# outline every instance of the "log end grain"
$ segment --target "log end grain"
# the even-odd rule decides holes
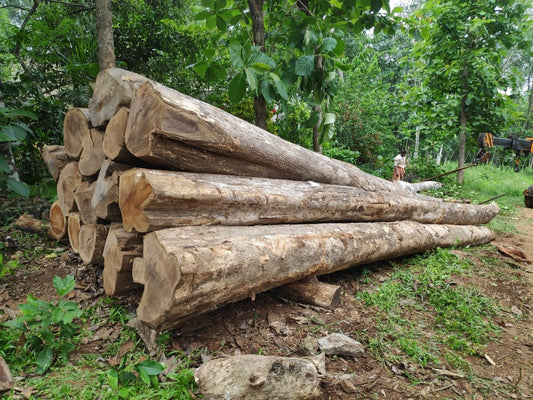
[[[137,170],[131,170],[121,175],[119,187],[119,207],[121,211],[124,228],[128,231],[132,231],[134,229],[138,232],[147,232],[150,226],[150,224],[146,216],[143,212],[143,206],[153,195],[153,191],[151,186],[141,171]]]
[[[65,215],[62,210],[58,200],[55,200],[51,206],[49,215],[50,221],[50,226],[49,233],[50,237],[56,240],[60,239],[65,235],[67,228],[67,219]]]

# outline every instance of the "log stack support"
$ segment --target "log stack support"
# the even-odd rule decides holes
[[[340,286],[319,282],[317,276],[363,264],[397,257],[446,246],[483,244],[493,240],[493,232],[479,225],[489,222],[500,210],[495,203],[481,206],[448,202],[416,193],[433,184],[415,185],[387,181],[363,172],[353,165],[329,158],[286,141],[202,101],[192,98],[135,73],[115,68],[99,73],[88,109],[73,108],[64,115],[64,146],[46,146],[42,153],[51,175],[57,182],[58,198],[50,210],[50,235],[57,240],[68,234],[71,246],[85,264],[104,265],[104,288],[107,295],[126,294],[140,288],[143,294],[137,311],[140,321],[156,330],[171,329],[200,314],[271,289],[280,296],[333,309],[340,301]]]

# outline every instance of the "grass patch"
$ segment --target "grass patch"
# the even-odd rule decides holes
[[[379,359],[389,362],[407,361],[423,367],[429,365],[450,364],[463,370],[470,370],[463,356],[482,354],[485,345],[491,340],[496,339],[502,330],[492,320],[500,313],[497,305],[493,300],[486,297],[475,287],[464,287],[455,283],[456,278],[473,273],[473,265],[448,250],[440,249],[428,254],[417,256],[396,266],[387,280],[358,293],[358,298],[367,307],[371,307],[375,312],[377,335],[366,338],[375,356]]]

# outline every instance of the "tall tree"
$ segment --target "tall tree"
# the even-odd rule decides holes
[[[512,86],[512,80],[503,73],[502,64],[507,50],[519,40],[526,10],[526,0],[508,0],[497,2],[490,0],[467,1],[461,0],[430,0],[423,4],[422,13],[425,19],[430,22],[430,34],[428,40],[421,42],[415,47],[416,55],[419,59],[417,76],[422,77],[419,89],[414,88],[424,100],[416,102],[424,109],[429,129],[440,131],[447,130],[458,139],[458,163],[460,168],[465,165],[466,144],[470,133],[478,133],[484,131],[498,131],[504,122],[505,116],[503,112],[506,100],[505,91]],[[462,183],[464,174],[462,170],[458,175],[458,182]]]
[[[115,59],[114,46],[112,22],[111,0],[96,0],[96,20],[98,44],[98,57],[100,70],[103,70],[115,67]]]

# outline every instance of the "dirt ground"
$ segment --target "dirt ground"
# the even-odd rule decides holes
[[[504,332],[499,340],[490,344],[486,350],[487,357],[473,356],[467,359],[472,366],[475,379],[470,379],[445,365],[421,367],[402,363],[395,365],[379,361],[368,351],[358,359],[347,357],[328,357],[326,363],[327,376],[322,379],[322,398],[334,400],[355,399],[533,399],[533,325],[532,312],[533,264],[511,258],[493,245],[488,245],[480,252],[473,253],[455,250],[462,257],[468,257],[480,268],[474,282],[484,295],[497,300],[504,311],[498,322]],[[319,278],[324,281],[342,286],[342,294],[340,306],[332,311],[283,300],[271,293],[259,294],[254,301],[246,300],[222,308],[209,314],[185,328],[172,332],[169,348],[200,355],[197,362],[221,354],[263,354],[289,356],[307,356],[310,352],[305,345],[310,337],[319,337],[332,332],[343,332],[351,337],[364,330],[369,338],[374,328],[372,310],[357,307],[353,300],[358,290],[365,289],[360,267]],[[43,300],[55,300],[55,292],[52,285],[53,276],[75,275],[77,283],[75,300],[83,306],[89,306],[104,296],[100,267],[84,266],[76,255],[70,250],[66,241],[56,242],[45,239],[42,235],[25,232],[24,241],[20,240],[21,230],[12,224],[1,229],[4,260],[17,260],[19,267],[0,281],[0,321],[5,320],[30,293]],[[495,242],[506,248],[522,251],[529,260],[533,260],[533,209],[520,207],[514,222],[517,232],[510,234],[499,234]],[[388,261],[371,266],[372,274],[379,279],[387,277],[392,267]],[[484,257],[503,260],[489,276],[496,278],[488,279],[484,269],[493,268],[479,262]],[[140,297],[140,292],[118,299],[133,312]],[[46,208],[37,200],[31,212],[46,215]],[[96,344],[83,351],[94,351]]]

